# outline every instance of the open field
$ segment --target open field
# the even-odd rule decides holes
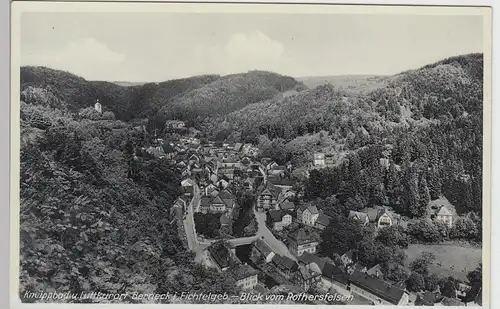
[[[414,244],[409,246],[405,251],[408,256],[406,263],[407,267],[423,251],[431,252],[436,255],[436,260],[430,269],[431,272],[436,274],[439,276],[452,276],[460,280],[466,280],[466,276],[468,272],[476,268],[482,257],[482,248],[464,247],[453,244],[427,245]]]

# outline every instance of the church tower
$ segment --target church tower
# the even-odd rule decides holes
[[[99,103],[99,99],[97,99],[95,105],[95,109],[98,113],[102,113],[102,105]]]

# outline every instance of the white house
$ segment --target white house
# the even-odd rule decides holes
[[[453,216],[451,212],[444,206],[442,206],[436,215],[436,220],[445,224],[450,228],[452,227],[453,221]]]
[[[315,153],[314,156],[314,160],[313,162],[314,166],[324,166],[325,164],[325,154],[323,153]]]
[[[393,225],[393,219],[391,215],[386,211],[385,210],[381,212],[380,212],[378,216],[377,223],[377,228],[380,228]]]
[[[297,219],[301,222],[306,225],[313,226],[315,225],[315,223],[319,216],[319,212],[316,206],[311,205],[305,208],[302,207],[298,209],[297,214]]]
[[[102,106],[99,101],[99,99],[97,99],[94,107],[95,109],[98,113],[102,113]]]
[[[292,217],[290,214],[280,210],[269,210],[267,214],[267,218],[270,225],[271,223],[274,230],[282,230],[283,228],[284,227],[289,226],[292,222]]]

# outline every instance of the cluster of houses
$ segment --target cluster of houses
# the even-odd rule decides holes
[[[306,251],[301,254],[296,261],[276,253],[260,238],[251,243],[250,264],[242,263],[236,256],[234,247],[223,241],[212,244],[207,250],[211,262],[215,268],[234,277],[238,285],[244,290],[254,289],[258,284],[265,285],[269,276],[276,285],[299,288],[300,291],[305,292],[309,291],[313,288],[317,291],[328,291],[332,289],[345,295],[356,295],[375,305],[421,305],[472,306],[481,305],[481,287],[471,287],[462,283],[456,292],[457,296],[453,298],[445,297],[436,292],[411,293],[406,290],[404,282],[390,282],[384,279],[384,269],[378,264],[369,269],[357,262],[356,253],[351,250],[342,255],[337,263],[317,256],[314,252]]]
[[[242,263],[236,256],[234,248],[228,242],[220,241],[213,244],[207,249],[209,258],[213,267],[234,277],[238,285],[244,290],[254,289],[259,283],[265,281],[269,276],[278,285],[299,287],[301,291],[307,292],[313,287],[319,290],[328,291],[332,288],[347,295],[354,293],[370,301],[374,304],[401,305],[410,305],[410,294],[403,288],[389,284],[382,279],[381,267],[377,265],[370,269],[355,267],[356,263],[352,260],[352,251],[342,256],[342,262],[338,265],[317,256],[312,252],[306,251],[301,254],[296,261],[276,253],[261,239],[257,239],[251,244],[252,248],[250,255],[252,266]]]
[[[180,138],[176,143],[165,144],[160,138],[148,150],[151,154],[171,160],[181,172],[184,178],[181,184],[185,194],[177,199],[173,208],[181,212],[186,211],[195,186],[199,187],[202,196],[196,211],[203,213],[222,213],[221,225],[230,224],[232,211],[236,205],[236,199],[233,190],[235,184],[244,189],[257,191],[256,207],[258,211],[266,213],[266,224],[273,230],[277,232],[287,229],[286,238],[282,240],[297,260],[278,254],[262,239],[257,239],[251,243],[250,263],[242,263],[236,255],[235,247],[225,240],[218,241],[210,245],[206,251],[209,262],[214,268],[235,278],[236,284],[244,290],[254,290],[259,284],[266,286],[269,278],[278,285],[298,287],[301,291],[308,291],[313,288],[327,291],[332,288],[346,295],[355,294],[374,304],[391,305],[402,305],[457,304],[457,300],[439,297],[432,293],[411,294],[404,288],[404,282],[389,282],[385,280],[383,268],[379,265],[368,268],[357,261],[356,252],[351,250],[342,254],[338,260],[334,261],[316,256],[319,239],[318,234],[328,226],[331,219],[314,205],[308,204],[296,205],[294,181],[290,176],[292,168],[290,164],[280,165],[268,158],[257,161],[258,149],[250,144],[232,143],[204,143],[192,136]],[[381,207],[349,212],[348,219],[357,220],[364,225],[373,225],[378,228],[399,224],[402,219],[387,208]],[[434,219],[451,226],[453,219],[451,212],[443,206],[436,212]],[[324,166],[330,164],[326,155],[314,155],[314,166]],[[181,123],[173,122],[168,125],[173,129],[185,128]],[[474,297],[470,304],[481,301]]]
[[[401,224],[403,222],[400,216],[392,211],[385,207],[374,207],[372,208],[366,208],[362,210],[358,211],[350,211],[348,217],[359,222],[363,225],[373,225],[377,228],[381,228],[394,225]],[[449,209],[445,206],[441,205],[437,211],[433,215],[432,213],[432,218],[437,222],[444,223],[447,227],[451,228],[453,224],[453,215]]]

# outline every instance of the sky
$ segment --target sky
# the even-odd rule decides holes
[[[295,77],[338,75],[389,75],[416,68],[451,56],[483,51],[483,17],[476,15],[315,14],[246,14],[147,12],[72,12],[24,12],[21,19],[21,65],[40,65],[68,71],[90,80],[142,82],[154,82],[205,74],[228,74],[259,70],[271,71]]]

